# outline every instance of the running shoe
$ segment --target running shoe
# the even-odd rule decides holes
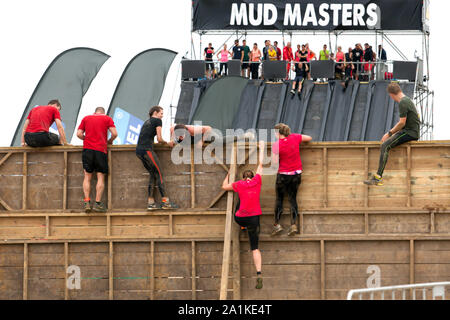
[[[289,92],[293,95],[295,95],[295,90],[293,89]]]
[[[163,210],[164,209],[178,209],[179,207],[178,205],[172,202],[168,201],[163,201],[161,206]]]
[[[256,280],[257,283],[255,288],[258,289],[262,289],[263,287],[263,281],[262,277],[258,276]]]
[[[273,234],[273,236],[278,234],[282,231],[284,230],[282,226],[279,224],[277,224],[273,226],[272,236]]]
[[[377,174],[374,174],[371,179],[367,180],[364,181],[364,184],[368,185],[383,186],[383,178]]]
[[[158,210],[161,209],[161,205],[154,203],[150,204],[148,204],[147,208],[147,212],[148,211]]]
[[[96,203],[98,202],[95,202],[92,209],[95,212],[99,212],[103,213],[107,211],[106,207],[105,206],[102,202]]]
[[[85,213],[91,213],[92,209],[91,208],[90,201],[84,201],[84,209]]]
[[[294,224],[295,225],[291,225],[291,227],[290,227],[288,232],[288,236],[294,236],[297,232],[298,234],[298,229],[296,225]]]

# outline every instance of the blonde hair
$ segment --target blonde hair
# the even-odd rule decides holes
[[[274,128],[280,132],[278,133],[286,137],[287,137],[291,134],[291,130],[289,126],[285,124],[281,123],[278,123]]]
[[[402,92],[402,91],[398,83],[396,83],[392,82],[394,83],[390,83],[387,88],[388,93],[396,95],[397,94],[401,92]]]

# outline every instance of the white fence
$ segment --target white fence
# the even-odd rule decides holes
[[[359,300],[363,300],[363,294],[370,294],[370,300],[374,300],[374,293],[380,292],[381,300],[385,300],[385,292],[391,292],[391,299],[396,301],[396,293],[400,292],[401,300],[406,300],[406,291],[410,290],[412,295],[411,298],[413,300],[419,300],[417,299],[427,300],[427,289],[431,289],[431,294],[432,300],[436,300],[438,299],[445,300],[446,287],[450,287],[450,282],[437,282],[433,283],[417,284],[409,285],[391,286],[374,288],[360,289],[350,290],[347,296],[347,300],[352,300],[353,296],[359,295]],[[419,291],[418,293],[415,291]]]

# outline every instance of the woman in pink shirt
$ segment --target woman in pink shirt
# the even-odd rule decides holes
[[[260,217],[262,213],[260,205],[260,195],[262,182],[261,177],[263,169],[262,165],[264,157],[264,143],[262,140],[259,144],[260,149],[259,160],[259,164],[256,171],[256,175],[250,170],[243,171],[243,180],[241,180],[231,184],[229,182],[229,175],[226,176],[222,186],[223,190],[238,192],[239,198],[238,210],[235,214],[235,220],[241,227],[245,227],[248,233],[250,245],[252,251],[253,259],[257,274],[257,280],[256,289],[262,289],[262,277],[261,273],[262,263],[261,253],[258,247],[260,227]]]
[[[259,78],[258,71],[259,67],[259,63],[261,60],[261,52],[258,48],[257,43],[254,43],[252,51],[250,53],[250,59],[251,63],[250,66],[251,74],[251,78],[254,80]]]
[[[231,58],[232,54],[227,50],[227,46],[228,45],[224,44],[224,48],[217,54],[217,58],[218,57],[220,62],[220,66],[219,75],[222,75],[222,70],[225,69],[225,73],[223,74],[227,75],[228,73],[228,61],[229,55]]]
[[[278,163],[279,165],[276,183],[276,197],[275,222],[272,235],[278,234],[284,229],[280,224],[280,220],[283,210],[283,203],[284,195],[287,193],[291,207],[291,225],[287,235],[292,236],[299,231],[296,225],[296,220],[298,215],[297,192],[301,182],[302,164],[300,156],[300,146],[302,142],[308,142],[312,140],[310,136],[292,133],[289,126],[281,123],[275,126],[277,140],[272,146],[273,159],[272,162],[274,164]]]

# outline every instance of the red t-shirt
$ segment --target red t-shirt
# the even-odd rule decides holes
[[[49,129],[53,122],[57,119],[61,120],[61,117],[59,111],[56,107],[50,106],[37,106],[31,110],[27,118],[30,121],[25,131],[30,133],[41,132],[49,132]]]
[[[83,118],[80,125],[78,129],[85,131],[85,138],[83,144],[83,149],[89,149],[107,153],[107,136],[108,128],[115,127],[115,125],[111,117],[103,114],[92,114],[94,115],[89,115]]]
[[[249,180],[247,179],[238,181],[232,184],[233,190],[238,193],[240,201],[240,205],[239,209],[236,213],[236,217],[248,217],[255,216],[263,214],[262,213],[260,205],[260,195],[262,182],[260,174],[256,174],[253,179]]]
[[[278,172],[286,173],[287,172],[292,172],[302,170],[302,164],[300,154],[300,145],[302,142],[302,135],[294,133],[283,139],[281,139],[274,143],[272,147],[272,152],[279,155],[279,167]]]

